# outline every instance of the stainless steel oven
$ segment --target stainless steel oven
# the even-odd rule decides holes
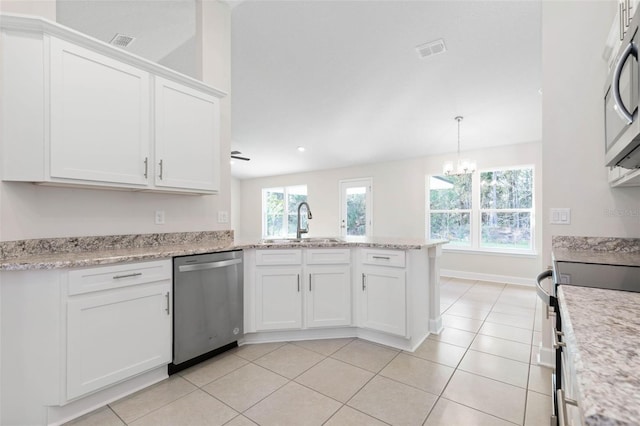
[[[567,397],[566,392],[570,387],[566,381],[572,376],[566,372],[566,363],[567,352],[562,325],[562,319],[557,294],[557,290],[560,285],[571,285],[625,291],[640,292],[640,266],[634,266],[558,261],[554,261],[553,270],[547,270],[537,276],[537,293],[547,308],[555,314],[555,325],[552,332],[552,340],[555,351],[555,368],[552,378],[552,390],[553,408],[551,420],[551,425],[566,425],[566,405],[577,403]],[[552,278],[552,285],[549,292],[542,287],[543,280]]]
[[[604,98],[605,136],[605,161],[607,166],[619,166],[631,169],[640,168],[640,119],[638,115],[638,107],[640,95],[640,76],[638,64],[638,51],[640,44],[640,36],[638,29],[640,14],[636,13],[632,20],[610,72],[607,81]]]

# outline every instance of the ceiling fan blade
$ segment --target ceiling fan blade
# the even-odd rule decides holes
[[[232,158],[245,161],[250,161],[250,158],[240,156],[236,155],[232,155],[234,154],[232,152],[231,158]]]

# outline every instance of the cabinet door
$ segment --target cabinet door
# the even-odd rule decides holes
[[[149,118],[150,112],[149,73],[75,45],[51,37],[50,154],[50,175],[53,180],[57,178],[140,185],[146,185],[149,150]]]
[[[171,362],[171,351],[170,280],[157,283],[70,297],[67,306],[67,399],[72,399],[148,370]]]
[[[262,267],[264,268],[256,268],[256,330],[297,329],[302,327],[301,267],[281,268]]]
[[[316,265],[307,267],[305,288],[307,292],[306,305],[306,326],[310,328],[316,327],[339,326],[351,325],[351,288],[350,265]]]
[[[369,267],[364,267],[360,285],[361,309],[360,326],[401,336],[406,336],[406,283],[405,270],[401,268]]]
[[[155,123],[156,169],[155,182],[156,186],[197,190],[215,193],[219,188],[219,155],[219,99],[215,97],[177,83],[156,76],[155,81]]]

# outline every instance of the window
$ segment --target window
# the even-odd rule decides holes
[[[497,251],[533,251],[534,210],[533,167],[518,167],[514,168],[489,170],[468,174],[445,176],[428,176],[428,228],[430,238],[444,238],[450,240],[449,248]]]
[[[272,238],[276,237],[283,238],[296,236],[297,218],[297,208],[300,202],[307,201],[307,189],[306,185],[300,185],[298,186],[272,188],[264,188],[262,191],[262,209],[263,225],[262,230],[263,238]],[[303,209],[302,227],[307,226],[306,209]]]
[[[456,246],[471,247],[471,227],[472,199],[471,174],[461,174],[463,175],[439,176],[430,176],[429,202],[430,214],[430,230],[431,238],[438,239],[450,239],[450,244]]]

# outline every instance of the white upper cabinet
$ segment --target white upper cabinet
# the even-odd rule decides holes
[[[155,115],[156,165],[155,186],[217,191],[219,187],[219,122],[220,110],[218,98],[166,79],[155,77]]]
[[[38,18],[4,15],[0,22],[2,33],[2,132],[3,148],[2,180],[23,181],[45,184],[104,187],[136,190],[211,194],[219,191],[220,155],[220,100],[225,94],[201,82],[51,22]]]
[[[52,178],[57,178],[142,185],[147,185],[147,164],[149,157],[149,73],[74,44],[51,38],[51,120],[50,165]]]

